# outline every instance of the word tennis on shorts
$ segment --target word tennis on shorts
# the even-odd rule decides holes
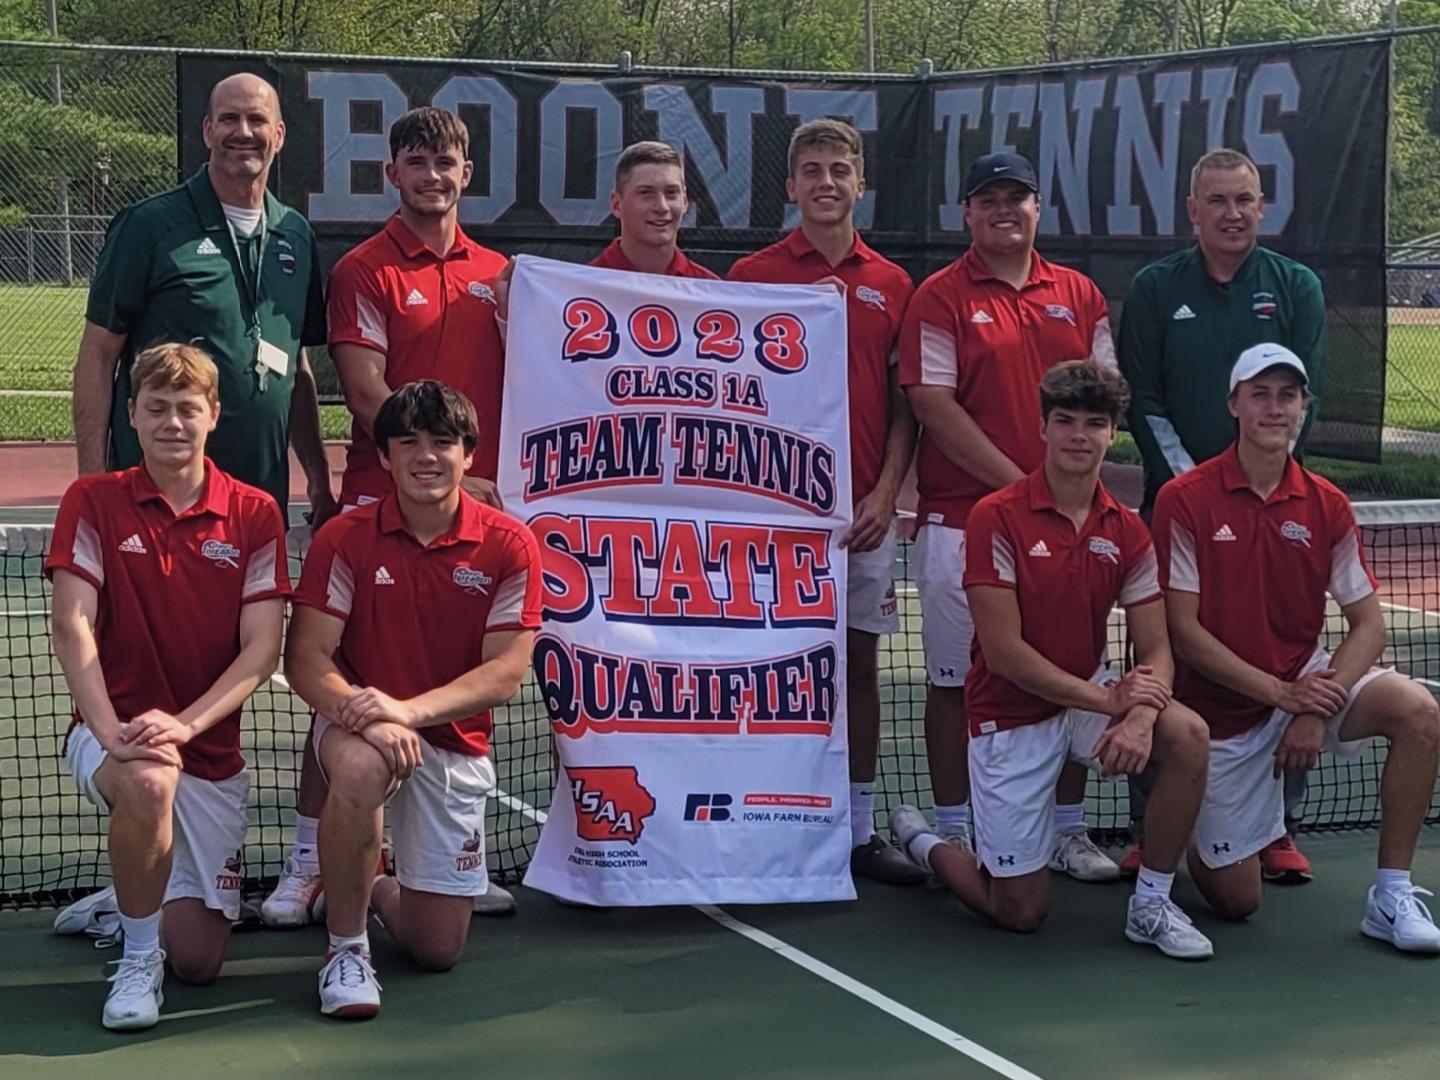
[[[830,736],[837,702],[837,654],[833,643],[823,643],[791,655],[727,663],[670,661],[614,655],[541,634],[534,643],[533,664],[556,734],[578,739],[588,731],[664,735],[769,734]]]

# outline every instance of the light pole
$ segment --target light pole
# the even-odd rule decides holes
[[[866,70],[873,73],[876,69],[875,46],[874,0],[865,0],[864,8],[865,22],[865,54]]]

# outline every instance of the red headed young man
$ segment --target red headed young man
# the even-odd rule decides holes
[[[1297,464],[1290,452],[1310,405],[1306,366],[1282,344],[1260,344],[1242,351],[1230,375],[1229,409],[1239,433],[1231,448],[1163,486],[1157,498],[1153,522],[1172,637],[1180,663],[1176,695],[1206,718],[1211,732],[1209,782],[1189,857],[1190,871],[1206,900],[1223,918],[1245,919],[1261,905],[1261,852],[1285,832],[1282,771],[1313,768],[1322,748],[1344,758],[1356,757],[1377,737],[1390,744],[1381,782],[1381,822],[1377,876],[1367,898],[1361,930],[1404,951],[1440,952],[1440,934],[1411,879],[1411,864],[1436,778],[1440,710],[1430,693],[1395,671],[1378,667],[1388,635],[1351,506],[1340,490]],[[1328,593],[1339,607],[1348,628],[1333,656],[1321,647]]]
[[[1099,481],[1099,470],[1129,396],[1119,372],[1082,361],[1057,364],[1040,383],[1044,461],[1032,474],[981,499],[968,516],[965,581],[975,625],[975,641],[965,687],[971,738],[969,762],[978,858],[944,843],[912,806],[892,811],[891,830],[918,863],[931,869],[971,908],[1006,930],[1035,930],[1048,914],[1055,785],[1067,760],[1111,775],[1142,771],[1152,759],[1160,766],[1148,812],[1146,858],[1127,912],[1126,938],[1185,960],[1211,957],[1213,947],[1169,897],[1173,878],[1192,831],[1206,782],[1205,722],[1171,697],[1172,663],[1152,541],[1138,515],[1116,503]],[[1109,613],[1123,606],[1138,665],[1121,679],[1104,668]]]
[[[718,276],[703,266],[690,260],[678,247],[677,236],[689,207],[682,158],[673,148],[661,142],[645,141],[626,146],[617,160],[610,210],[619,223],[619,235],[590,265],[611,269],[636,271],[667,276],[714,280]]]
[[[471,240],[458,225],[458,204],[472,174],[466,126],[454,112],[426,106],[406,112],[389,129],[391,160],[385,167],[386,177],[399,193],[401,205],[382,230],[342,256],[330,276],[328,298],[329,346],[354,423],[340,498],[345,508],[376,501],[394,489],[372,437],[375,414],[394,388],[429,377],[456,388],[477,406],[480,441],[462,486],[471,494],[498,507],[496,487],[504,351],[497,324],[495,278],[506,265],[505,257]],[[298,798],[295,841],[275,890],[261,905],[264,923],[275,928],[305,925],[313,918],[321,893],[317,848],[318,817],[326,795],[310,747],[306,748]],[[513,912],[514,898],[497,884],[476,909],[488,914]]]
[[[330,947],[319,981],[322,1014],[358,1018],[375,1016],[381,1003],[366,931],[366,907],[373,906],[387,929],[423,970],[444,971],[456,964],[465,945],[474,898],[489,888],[485,864],[484,805],[496,779],[490,758],[491,710],[518,693],[540,618],[540,557],[534,536],[520,522],[464,492],[461,481],[472,464],[478,437],[475,410],[460,394],[431,380],[396,390],[375,415],[375,444],[394,483],[394,493],[331,521],[315,538],[304,567],[286,647],[285,671],[293,689],[317,712],[311,734],[329,789],[321,816],[319,847]],[[383,806],[390,802],[396,877],[377,876]]]
[[[908,273],[870,248],[854,229],[853,210],[865,190],[863,142],[857,130],[842,121],[823,119],[800,125],[790,139],[787,193],[801,211],[801,225],[783,240],[736,262],[727,276],[736,281],[799,284],[838,280],[846,287],[851,457],[854,524],[842,542],[848,549],[847,664],[853,873],[898,884],[918,884],[925,877],[903,854],[880,839],[874,829],[874,799],[880,719],[877,655],[878,637],[899,629],[893,575],[896,547],[893,523],[896,497],[914,452],[915,421],[899,385],[894,359],[901,321],[913,289]]]
[[[922,283],[907,311],[899,350],[901,378],[922,428],[918,453],[919,527],[915,559],[929,687],[925,715],[927,752],[938,830],[953,843],[968,847],[970,813],[965,744],[965,682],[973,629],[962,579],[967,513],[981,497],[1027,475],[1040,465],[1045,455],[1035,387],[1056,362],[1089,358],[1106,367],[1116,367],[1105,299],[1096,285],[1081,273],[1048,262],[1033,250],[1040,214],[1038,183],[1031,162],[1015,153],[992,153],[975,159],[966,182],[965,217],[972,239],[969,251]],[[1115,880],[1119,868],[1089,840],[1084,821],[1084,771],[1067,765],[1058,787],[1053,869],[1087,881]]]
[[[240,750],[241,706],[277,666],[289,579],[279,507],[267,493],[234,480],[205,459],[206,440],[219,421],[218,370],[206,354],[193,346],[169,344],[141,352],[132,369],[129,414],[141,449],[142,463],[123,472],[83,476],[63,497],[45,570],[53,582],[53,642],[78,714],[66,742],[66,758],[81,792],[109,815],[109,854],[114,885],[60,912],[55,931],[122,937],[124,949],[101,1019],[108,1029],[150,1028],[158,1021],[165,960],[180,981],[203,985],[218,975],[239,907],[249,779]]]

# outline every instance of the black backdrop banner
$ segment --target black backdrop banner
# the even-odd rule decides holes
[[[1260,168],[1267,201],[1261,241],[1304,261],[1322,276],[1331,313],[1327,393],[1311,450],[1377,460],[1384,403],[1386,190],[1390,78],[1388,41],[1350,41],[1255,48],[939,79],[826,80],[716,73],[616,74],[517,69],[476,63],[237,55],[181,55],[178,74],[182,172],[195,170],[206,157],[200,130],[210,86],[237,70],[257,71],[278,86],[289,133],[271,180],[279,197],[311,219],[327,266],[394,212],[398,197],[383,179],[389,125],[409,107],[429,103],[457,110],[470,128],[474,176],[460,207],[465,230],[498,250],[582,261],[591,257],[615,234],[608,207],[615,158],[629,141],[658,137],[685,156],[692,210],[681,240],[687,253],[722,273],[734,258],[773,241],[797,221],[785,198],[786,146],[796,124],[822,115],[849,119],[867,138],[867,191],[856,218],[871,243],[919,279],[958,256],[967,243],[960,190],[969,160],[992,149],[1015,148],[1037,164],[1042,190],[1041,251],[1092,275],[1118,310],[1133,273],[1146,262],[1192,241],[1185,204],[1191,164],[1209,147],[1227,145],[1247,152]]]

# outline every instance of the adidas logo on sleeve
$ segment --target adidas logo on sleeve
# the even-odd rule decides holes
[[[1034,557],[1050,557],[1051,553],[1043,539],[1036,542],[1028,551],[1028,555]]]
[[[1221,542],[1233,542],[1239,539],[1226,522],[1213,534],[1212,541]]]
[[[1174,321],[1190,320],[1196,318],[1196,315],[1190,307],[1186,304],[1182,304],[1174,313],[1172,317]]]
[[[973,324],[992,324],[995,320],[983,309],[977,309],[969,321]]]
[[[377,586],[392,586],[397,583],[386,567],[382,565],[377,570],[374,577],[374,584]]]
[[[148,554],[148,551],[137,532],[120,543],[118,547],[119,551],[132,554]]]
[[[195,250],[195,254],[200,255],[216,255],[221,254],[220,248],[215,244],[211,238],[207,236],[200,241]]]
[[[418,288],[413,288],[405,300],[405,306],[411,306],[424,305],[428,304],[428,299],[422,294]]]

